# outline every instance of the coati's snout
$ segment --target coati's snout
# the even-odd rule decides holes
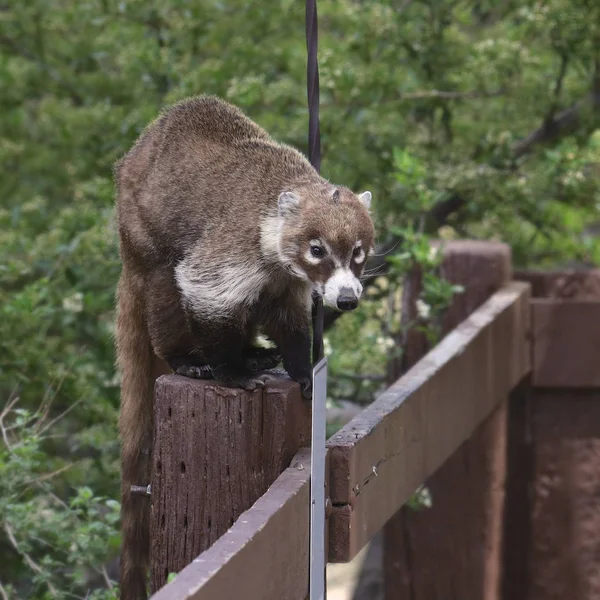
[[[358,298],[355,294],[353,290],[349,288],[342,288],[338,297],[336,305],[339,310],[344,311],[354,310],[358,305]]]
[[[263,244],[266,247],[276,245],[280,259],[289,271],[298,277],[312,284],[313,290],[322,296],[325,305],[341,311],[354,310],[358,305],[363,289],[360,280],[374,240],[374,228],[368,211],[372,195],[369,191],[358,195],[346,188],[325,184],[304,188],[300,186],[292,191],[283,191],[279,197],[277,221],[263,229],[263,242],[276,237],[276,243]]]
[[[357,274],[353,268],[353,264],[348,267],[341,266],[334,269],[331,275],[324,283],[321,288],[324,304],[330,307],[343,311],[354,310],[358,305],[363,288],[359,278],[362,268]],[[319,286],[315,287],[319,292]]]

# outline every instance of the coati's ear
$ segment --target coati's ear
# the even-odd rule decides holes
[[[371,209],[370,208],[372,197],[372,195],[370,191],[366,191],[364,192],[358,196],[359,199],[364,205],[367,209]]]
[[[281,217],[286,217],[295,213],[299,207],[300,203],[300,198],[294,193],[289,191],[285,191],[280,194],[278,201],[278,212]]]

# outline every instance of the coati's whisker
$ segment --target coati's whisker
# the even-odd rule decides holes
[[[403,240],[399,240],[395,242],[393,246],[384,252],[382,253],[372,253],[368,256],[370,257],[379,257],[386,256],[392,252],[399,246],[402,241]]]

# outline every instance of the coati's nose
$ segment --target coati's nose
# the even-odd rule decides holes
[[[339,310],[345,311],[354,310],[358,305],[358,299],[354,292],[351,288],[341,288],[339,295],[337,299],[337,306]]]

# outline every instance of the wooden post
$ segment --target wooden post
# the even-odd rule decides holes
[[[506,562],[509,575],[517,574],[524,591],[517,595],[507,574],[505,598],[512,600],[594,600],[600,598],[600,511],[597,506],[600,495],[600,307],[600,269],[579,271],[517,273],[517,278],[532,283],[532,322],[533,356],[532,387],[528,390],[514,442],[514,456],[510,459],[511,477],[521,481],[521,486],[508,489],[508,523],[514,532],[512,546],[521,549],[517,555],[507,553]]]
[[[484,422],[473,437],[466,441],[426,483],[433,500],[432,508],[415,511],[404,507],[384,527],[384,595],[386,600],[413,598],[421,600],[463,600],[467,599],[494,600],[499,597],[501,554],[502,515],[504,500],[507,402],[505,401]],[[451,282],[465,286],[465,292],[455,298],[443,321],[446,334],[511,279],[510,249],[504,244],[469,241],[447,242],[444,252],[443,275]],[[424,347],[420,353],[407,352],[414,363],[425,352]],[[416,345],[423,341],[415,338]]]
[[[153,592],[165,585],[169,573],[180,571],[228,530],[235,520],[257,500],[289,465],[296,452],[310,443],[310,403],[302,399],[298,385],[287,379],[268,384],[265,389],[252,392],[219,387],[210,381],[195,380],[174,375],[158,378],[155,389],[155,427],[151,497],[151,578]]]

